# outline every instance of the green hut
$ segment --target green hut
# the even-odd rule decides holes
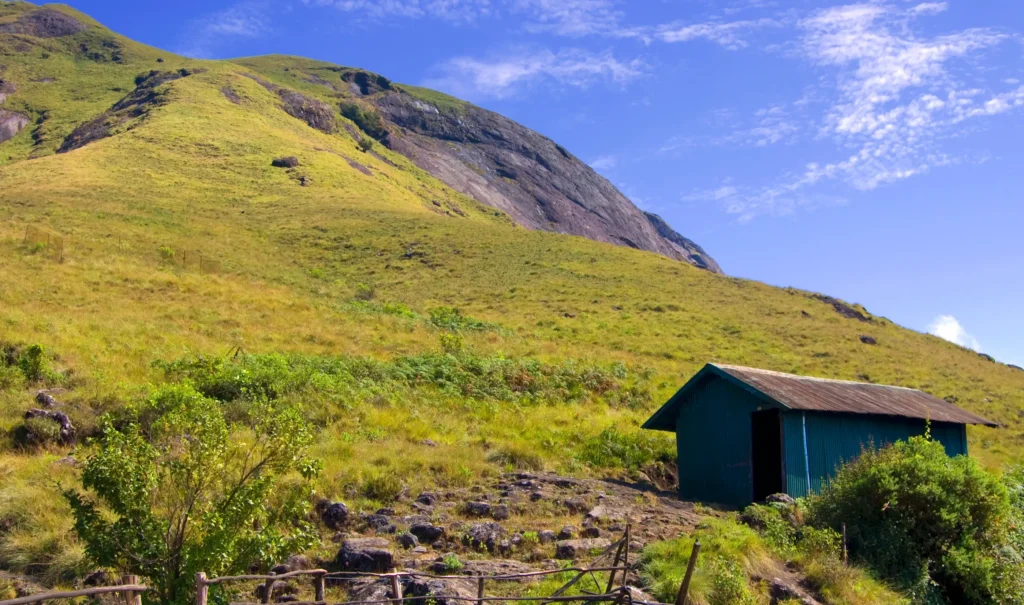
[[[967,455],[966,424],[997,425],[983,418],[915,389],[808,377],[738,366],[707,364],[645,423],[642,428],[677,433],[679,492],[681,499],[743,506],[779,492],[798,497],[822,490],[839,465],[854,459],[864,448],[880,446],[925,433],[930,424],[930,437],[942,443],[949,455]]]

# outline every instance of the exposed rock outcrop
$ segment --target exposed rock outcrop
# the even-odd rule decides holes
[[[309,97],[293,90],[276,85],[251,74],[242,74],[258,83],[269,91],[273,92],[281,98],[284,111],[290,115],[304,122],[311,127],[331,135],[336,131],[336,124],[334,111],[332,107],[320,100]]]
[[[41,38],[53,38],[69,36],[84,30],[88,27],[76,19],[57,10],[45,8],[23,14],[15,21],[11,23],[0,24],[0,33],[26,35]]]
[[[546,137],[495,113],[467,104],[456,107],[438,107],[406,92],[355,71],[350,85],[371,102],[397,135],[389,137],[387,144],[456,190],[507,213],[519,224],[529,228],[581,236],[600,241],[656,252],[714,272],[721,272],[719,266],[703,249],[673,230],[659,216],[643,212],[594,170]]]
[[[77,127],[64,141],[56,153],[63,153],[74,150],[111,135],[114,129],[132,120],[146,117],[154,108],[163,104],[167,90],[162,85],[175,80],[192,75],[205,72],[205,69],[183,69],[174,72],[152,71],[136,78],[136,87],[131,93],[120,100],[107,111],[92,120]]]
[[[4,110],[0,110],[0,144],[12,138],[16,135],[30,123],[30,119],[23,114]]]

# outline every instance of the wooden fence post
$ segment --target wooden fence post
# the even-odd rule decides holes
[[[141,592],[129,591],[124,591],[126,605],[141,605],[142,601]],[[139,584],[139,577],[135,575],[126,575],[121,578],[122,585],[135,585]]]
[[[477,605],[484,605],[484,585],[485,581],[482,575],[478,578],[477,597]]]
[[[399,575],[396,570],[391,576],[392,593],[395,600],[396,605],[402,605],[403,601],[402,600],[403,598],[401,585],[399,581]]]
[[[686,605],[689,587],[692,577],[698,555],[701,548],[699,540],[694,543],[686,572],[676,600],[676,605]]]
[[[204,572],[197,572],[195,581],[196,585],[196,605],[207,605],[208,595],[208,586],[206,582],[207,577]]]
[[[272,597],[273,587],[276,580],[272,577],[265,580],[264,587],[264,592],[262,602],[264,605],[271,603]],[[275,574],[269,574],[272,576]]]
[[[848,564],[848,557],[847,534],[847,528],[845,522],[842,525],[842,554],[844,565]]]
[[[324,573],[318,573],[314,578],[315,602],[325,602],[325,589],[326,585]]]

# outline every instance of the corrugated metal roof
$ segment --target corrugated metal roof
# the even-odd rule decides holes
[[[791,409],[897,416],[963,424],[999,425],[921,391],[910,388],[810,377],[732,365],[709,364],[763,393],[779,403]]]

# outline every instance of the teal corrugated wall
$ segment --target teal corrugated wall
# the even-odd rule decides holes
[[[750,503],[752,498],[751,431],[751,412],[772,407],[753,395],[721,379],[709,378],[697,386],[690,399],[681,405],[676,427],[679,471],[679,490],[681,499],[742,506]]]
[[[786,480],[787,492],[794,497],[806,496],[808,492],[807,479],[809,470],[811,491],[817,493],[823,489],[838,467],[858,456],[863,449],[869,447],[881,447],[925,432],[925,421],[905,418],[814,412],[785,411],[783,415]],[[946,423],[931,423],[931,437],[943,444],[949,456],[967,454],[965,426]],[[807,462],[804,458],[804,421],[806,417]]]
[[[744,506],[752,502],[753,492],[752,473],[751,414],[757,410],[779,407],[721,378],[710,376],[697,385],[680,407],[676,424],[680,497],[684,500]],[[925,432],[925,421],[894,417],[836,413],[806,412],[807,466],[804,456],[804,413],[783,409],[783,468],[786,492],[795,497],[808,495],[808,470],[811,491],[820,492],[838,467],[859,455],[863,448],[870,446],[878,447]],[[966,429],[962,424],[931,423],[932,438],[943,444],[950,457],[967,453]]]

